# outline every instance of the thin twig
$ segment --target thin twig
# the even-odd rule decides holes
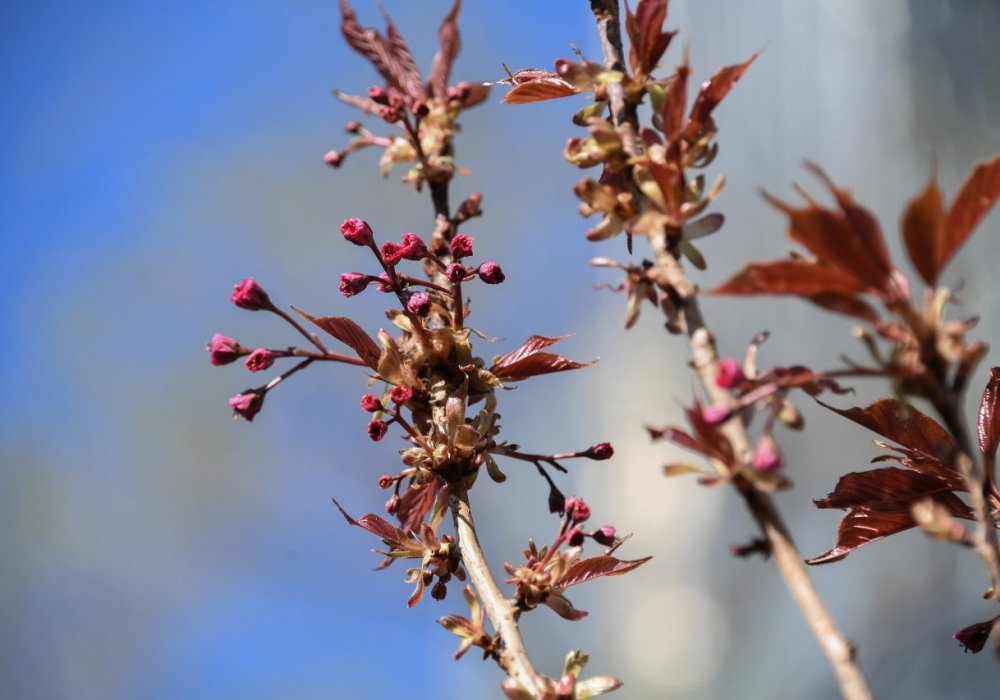
[[[844,698],[851,700],[866,700],[872,697],[865,678],[855,660],[853,647],[841,633],[819,594],[771,498],[745,479],[737,478],[733,482],[768,542],[775,564],[833,669]],[[704,322],[696,294],[697,290],[670,249],[665,232],[649,236],[657,268],[678,296],[679,315],[688,337],[693,363],[707,392],[715,403],[733,405],[735,400],[731,393],[717,384],[718,360],[714,337]],[[591,7],[597,21],[604,51],[605,66],[620,70],[624,64],[618,5],[618,0],[591,0]],[[751,452],[750,439],[738,415],[721,426],[741,464],[749,464]],[[621,85],[609,84],[608,90],[612,115],[617,127],[626,119],[632,127],[626,131],[634,134],[637,130],[634,112],[627,109]]]
[[[490,571],[477,536],[466,490],[456,487],[450,494],[449,505],[452,513],[463,562],[478,596],[494,629],[500,635],[501,645],[498,662],[502,669],[534,697],[539,697],[543,689],[539,683],[520,634],[514,605],[502,595]]]

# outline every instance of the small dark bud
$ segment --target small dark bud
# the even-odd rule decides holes
[[[344,157],[342,153],[334,149],[330,149],[324,156],[324,160],[325,164],[331,167],[336,168],[342,164]]]
[[[553,486],[550,488],[550,492],[548,498],[549,513],[564,513],[566,505],[566,498],[563,493]]]
[[[456,284],[464,280],[467,275],[467,270],[462,264],[455,262],[457,263],[452,263],[445,269],[445,275],[451,282]]]
[[[430,111],[429,105],[425,101],[421,100],[418,100],[413,103],[412,108],[413,114],[420,118],[426,117]]]
[[[481,264],[478,269],[478,273],[481,280],[488,284],[497,284],[501,283],[505,280],[505,276],[499,264],[490,260]]]
[[[386,489],[390,487],[395,483],[396,479],[389,475],[384,475],[378,478],[378,487],[381,489]]]
[[[604,546],[609,546],[613,545],[615,541],[616,529],[612,526],[606,525],[594,531],[592,535],[593,539],[598,543]]]
[[[445,599],[447,594],[447,586],[443,581],[439,580],[431,589],[431,596],[434,600],[441,601]]]
[[[583,454],[591,459],[599,461],[608,459],[612,457],[614,453],[613,447],[607,442],[595,444]]]
[[[388,500],[385,505],[385,509],[388,514],[394,516],[398,512],[400,505],[401,500],[398,494],[393,494]]]
[[[565,537],[568,544],[573,547],[580,546],[582,545],[585,539],[585,534],[579,527],[574,527],[566,533]]]
[[[978,653],[983,649],[992,631],[996,619],[974,624],[956,632],[953,636],[967,652]]]
[[[386,434],[388,426],[386,422],[378,419],[374,419],[368,423],[367,430],[368,436],[374,441],[380,441]]]
[[[389,101],[388,91],[382,86],[372,86],[367,89],[367,94],[370,99],[382,105],[387,105]]]

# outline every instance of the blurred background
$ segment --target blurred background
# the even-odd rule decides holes
[[[0,444],[0,698],[53,699],[498,697],[499,670],[475,656],[450,660],[458,642],[434,621],[464,607],[456,586],[446,601],[405,609],[404,565],[374,573],[373,537],[344,523],[330,497],[356,515],[380,510],[386,497],[374,481],[396,463],[393,441],[369,442],[357,403],[366,383],[356,367],[318,366],[282,385],[253,424],[232,421],[227,397],[259,382],[239,366],[211,368],[203,345],[218,331],[254,347],[297,342],[275,317],[241,311],[228,302],[233,283],[253,275],[280,305],[355,318],[373,334],[385,322],[380,294],[345,300],[337,291],[340,272],[369,267],[363,252],[342,242],[336,228],[348,215],[366,218],[382,239],[431,230],[429,199],[377,172],[375,152],[353,155],[339,172],[325,167],[322,154],[347,142],[341,126],[357,114],[331,97],[331,86],[361,94],[378,76],[342,43],[335,1],[74,3],[44,1],[2,4],[0,201],[5,212],[1,359],[7,376]],[[677,421],[694,388],[682,340],[667,336],[649,307],[635,330],[623,330],[624,298],[594,287],[617,279],[587,265],[593,255],[625,257],[621,240],[587,245],[571,188],[582,175],[560,158],[576,101],[507,108],[498,89],[464,118],[457,159],[472,172],[454,184],[453,202],[482,190],[486,215],[468,226],[478,258],[500,261],[508,282],[474,289],[472,325],[501,340],[478,351],[486,357],[512,349],[531,333],[575,334],[561,349],[575,359],[602,361],[584,371],[535,379],[503,396],[504,434],[534,452],[558,452],[610,440],[618,451],[611,462],[575,462],[563,488],[588,498],[597,523],[636,533],[621,554],[656,557],[638,572],[575,589],[570,598],[591,617],[569,624],[546,609],[525,617],[525,633],[540,670],[556,675],[566,652],[580,646],[593,657],[588,672],[620,675],[631,698],[836,698],[832,674],[770,563],[731,558],[728,548],[755,535],[753,524],[733,494],[661,476],[661,464],[692,456],[648,441],[643,425]],[[770,259],[788,251],[782,218],[759,197],[759,187],[790,199],[794,181],[820,191],[801,163],[813,159],[877,213],[896,252],[898,215],[935,169],[950,197],[974,163],[1000,150],[1000,4],[990,0],[757,2],[675,0],[668,25],[682,31],[665,60],[669,69],[689,43],[696,80],[766,49],[717,113],[722,153],[708,174],[726,173],[729,184],[718,205],[729,223],[701,247],[711,263],[698,282],[715,285],[748,259]],[[987,698],[997,688],[997,660],[963,653],[949,635],[996,612],[979,597],[987,581],[976,556],[910,532],[812,572],[880,697]],[[468,2],[461,17],[464,46],[453,77],[471,81],[500,79],[502,67],[547,67],[577,46],[593,59],[601,56],[587,2]],[[808,431],[779,435],[796,488],[777,497],[806,557],[832,546],[838,516],[810,506],[846,471],[862,469],[877,452],[868,434],[802,400]],[[761,361],[831,367],[842,354],[861,355],[846,322],[791,300],[712,300],[704,303],[724,354],[738,356],[757,331],[772,330]],[[494,563],[517,559],[529,536],[547,541],[555,528],[541,479],[514,462],[505,485],[482,479],[472,498],[488,555]],[[984,316],[973,337],[998,341],[1000,217],[994,213],[946,272],[944,283],[959,288],[965,313]],[[426,70],[449,3],[383,0]],[[383,25],[374,2],[356,1],[362,23]],[[884,390],[862,385],[839,405],[865,402]]]

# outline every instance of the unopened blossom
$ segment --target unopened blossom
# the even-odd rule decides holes
[[[373,419],[367,426],[367,432],[369,437],[374,441],[380,441],[385,436],[388,426],[386,422],[378,419]]]
[[[234,287],[234,291],[231,295],[231,299],[234,304],[241,308],[254,311],[261,310],[268,310],[274,308],[266,292],[257,284],[253,278],[246,278]]]
[[[473,255],[473,249],[472,245],[473,239],[469,236],[464,234],[460,234],[451,239],[449,246],[452,257],[456,260]]]
[[[414,292],[407,301],[407,310],[411,313],[419,317],[425,317],[429,314],[431,307],[431,300],[429,295],[424,292]]]
[[[613,456],[614,452],[613,448],[610,443],[602,442],[593,446],[584,452],[583,455],[598,461],[609,459]]]
[[[607,525],[594,531],[591,535],[596,542],[604,546],[609,546],[613,545],[615,541],[616,530],[613,526]]]
[[[501,283],[505,280],[505,276],[499,264],[490,260],[481,264],[478,269],[478,273],[481,280],[488,284],[497,284]]]
[[[380,489],[386,489],[390,487],[395,483],[396,479],[390,475],[384,475],[378,478],[378,485]]]
[[[264,348],[258,348],[251,353],[245,362],[245,366],[249,371],[254,372],[262,371],[271,367],[275,360],[275,354],[268,349]]]
[[[401,404],[405,403],[411,399],[413,395],[413,390],[410,386],[400,385],[395,387],[394,387],[390,393],[390,397],[393,402],[397,404]]]
[[[701,417],[704,422],[710,425],[715,425],[723,422],[730,417],[732,410],[729,406],[715,404],[703,407],[701,411]]]
[[[764,472],[776,470],[781,467],[783,461],[781,456],[774,441],[770,436],[765,434],[761,436],[752,458],[752,467],[758,471]]]
[[[335,149],[330,149],[324,156],[324,162],[329,166],[335,168],[339,167],[343,161],[343,154]]]
[[[571,496],[565,500],[565,511],[570,520],[575,523],[581,523],[586,521],[590,517],[591,513],[590,507],[581,499],[575,496]]]
[[[372,394],[365,394],[360,401],[361,408],[365,411],[372,413],[383,409],[380,399],[376,396]]]
[[[362,292],[367,286],[368,280],[368,276],[361,273],[351,272],[346,273],[342,273],[339,290],[344,296],[349,298]]]
[[[464,265],[457,263],[452,263],[445,269],[445,276],[453,283],[457,283],[463,281],[467,275],[467,271]]]
[[[585,534],[579,527],[574,527],[566,533],[565,537],[568,544],[575,547],[583,544],[585,538]]]
[[[390,241],[386,241],[382,246],[380,250],[383,261],[388,265],[394,265],[402,259],[404,250],[399,244]]]
[[[967,652],[978,653],[983,649],[992,631],[996,619],[974,624],[956,632],[953,636]]]
[[[428,255],[428,251],[426,245],[422,239],[417,235],[413,233],[404,233],[402,237],[402,242],[401,255],[403,259],[412,260],[421,260]]]
[[[373,232],[368,223],[358,218],[349,218],[344,221],[340,228],[340,230],[345,239],[356,245],[361,246],[371,245],[374,239]]]
[[[217,333],[213,337],[211,341],[206,345],[206,349],[210,352],[211,363],[217,366],[226,365],[235,361],[245,353],[245,349],[235,340],[229,337]]]
[[[262,408],[265,392],[258,390],[249,390],[231,398],[228,403],[234,412],[234,417],[239,416],[250,422]]]
[[[722,388],[731,389],[737,387],[745,381],[745,377],[739,363],[735,359],[727,358],[719,361],[718,366],[718,372],[715,379],[716,384]]]

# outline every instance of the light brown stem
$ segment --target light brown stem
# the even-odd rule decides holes
[[[518,627],[515,607],[501,592],[488,566],[477,536],[466,490],[457,488],[450,493],[450,506],[459,543],[463,563],[469,575],[470,580],[494,629],[500,635],[501,647],[499,654],[499,664],[506,673],[520,684],[522,688],[537,698],[543,690],[530,660]]]
[[[871,696],[866,680],[854,658],[854,648],[841,633],[819,594],[772,500],[747,480],[738,476],[733,482],[767,540],[774,562],[834,671],[843,697],[849,700],[869,700]],[[670,248],[665,231],[649,236],[657,268],[657,277],[676,293],[680,321],[688,337],[693,363],[713,403],[735,405],[734,395],[714,382],[718,371],[718,358],[714,337],[704,322],[696,295],[697,291]],[[590,0],[601,37],[606,67],[621,70],[624,64],[617,0]],[[751,452],[750,439],[740,418],[736,415],[721,427],[741,465],[749,464]],[[608,86],[611,113],[617,127],[624,121],[631,122],[625,133],[636,133],[635,111],[626,105],[621,85]],[[626,148],[641,149],[641,145],[625,141]],[[631,150],[637,156],[641,150]]]

